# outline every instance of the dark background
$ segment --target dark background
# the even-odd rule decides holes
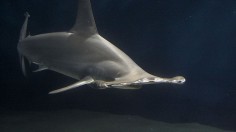
[[[93,89],[87,86],[71,91],[56,95],[46,95],[51,90],[65,86],[75,81],[71,79],[49,71],[34,74],[32,79],[28,82],[22,75],[19,66],[18,54],[16,48],[19,36],[19,32],[24,20],[24,12],[28,11],[31,15],[28,28],[31,35],[49,32],[62,31],[68,31],[75,21],[77,6],[77,0],[21,0],[17,1],[13,0],[1,0],[0,5],[0,68],[1,75],[0,82],[0,109],[3,114],[10,111],[32,111],[66,109],[72,108],[121,114],[129,114],[142,116],[150,119],[174,123],[186,123],[195,122],[224,129],[236,130],[236,63],[235,59],[236,53],[236,0],[187,0],[96,0],[92,0],[93,9],[99,33],[126,53],[138,64],[147,71],[156,75],[164,77],[169,77],[180,75],[186,77],[187,81],[184,85],[170,85],[165,84],[145,86],[139,90],[121,90],[115,89],[101,90]]]

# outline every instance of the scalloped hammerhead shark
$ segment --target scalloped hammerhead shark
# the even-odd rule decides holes
[[[25,17],[26,17],[20,33],[19,43],[17,48],[19,53],[21,68],[24,75],[27,76],[27,71],[29,68],[30,64],[35,64],[39,67],[34,72],[42,71],[48,69],[60,73],[78,80],[78,82],[63,88],[62,88],[49,92],[49,94],[54,94],[77,88],[83,85],[94,85],[102,89],[108,88],[131,89],[137,89],[141,87],[141,85],[147,84],[166,83],[184,84],[185,78],[181,76],[170,78],[163,78],[152,75],[148,73],[141,68],[127,55],[118,48],[98,34],[92,10],[90,0],[78,0],[78,12],[76,21],[72,29],[66,32],[58,32],[48,33],[31,36],[27,34],[27,28],[29,15],[26,11]]]

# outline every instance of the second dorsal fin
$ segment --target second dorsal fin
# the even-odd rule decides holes
[[[76,21],[72,29],[71,28],[71,32],[77,33],[78,34],[91,35],[97,33],[97,29],[93,14],[90,0],[78,0],[78,9]]]

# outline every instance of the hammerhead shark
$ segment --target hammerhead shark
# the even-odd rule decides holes
[[[41,34],[32,36],[27,34],[27,26],[30,15],[26,12],[25,16],[25,20],[20,33],[19,43],[17,47],[20,59],[21,68],[24,75],[27,76],[27,70],[30,68],[31,64],[35,64],[39,67],[34,72],[42,71],[47,69],[66,75],[79,81],[68,86],[49,92],[49,94],[54,94],[77,88],[83,85],[94,85],[98,88],[103,89],[109,88],[130,89],[137,89],[146,84],[167,83],[182,84],[185,82],[185,78],[181,76],[177,76],[172,78],[162,78],[148,73],[136,64],[131,58],[110,42],[98,34],[93,14],[90,0],[78,0],[78,9],[76,21],[73,27],[69,31],[63,32],[57,32]]]

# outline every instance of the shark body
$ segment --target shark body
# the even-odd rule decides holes
[[[29,14],[26,12],[26,18],[21,31],[20,39],[18,45],[18,50],[20,58],[21,66],[24,75],[27,76],[27,62],[36,64],[39,66],[36,72],[48,69],[79,80],[77,82],[69,86],[52,91],[50,94],[60,93],[87,84],[95,84],[99,88],[109,88],[132,89],[136,89],[145,84],[166,83],[174,83],[181,84],[185,82],[185,78],[181,76],[170,78],[162,78],[149,74],[136,64],[131,58],[118,48],[98,34],[92,11],[90,0],[78,0],[78,8],[77,19],[72,29],[67,32],[58,32],[35,35],[36,36],[26,36]]]

